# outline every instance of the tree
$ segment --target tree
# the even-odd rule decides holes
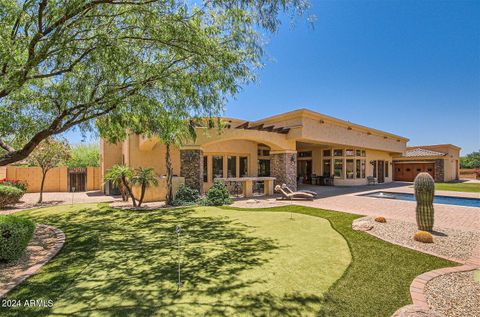
[[[142,207],[141,206],[143,202],[145,193],[147,188],[153,185],[158,187],[158,180],[155,173],[152,168],[143,168],[141,167],[136,169],[132,178],[131,179],[131,184],[140,186],[141,191],[140,193],[140,197],[138,200],[138,207]]]
[[[133,192],[130,186],[130,181],[133,175],[133,171],[130,167],[123,165],[115,165],[110,169],[108,170],[104,177],[105,181],[111,181],[115,185],[119,187],[121,194],[122,192],[122,197],[123,201],[128,201],[128,196],[131,197],[133,206],[136,207],[136,200],[133,194]]]
[[[0,39],[2,43],[0,52],[0,167],[26,158],[43,140],[77,126],[83,131],[92,129],[95,119],[109,114],[108,122],[120,126],[125,125],[125,116],[129,115],[128,120],[135,120],[134,115],[149,106],[161,107],[174,103],[182,111],[212,116],[220,112],[227,96],[234,95],[242,84],[253,79],[253,72],[260,64],[263,52],[261,34],[262,30],[275,31],[279,23],[277,16],[280,11],[290,9],[302,11],[308,4],[301,0],[267,1],[205,1],[195,5],[179,0],[166,1],[158,0],[43,0],[21,1],[0,0]]]
[[[39,198],[38,203],[42,203],[43,199],[43,194],[44,184],[47,172],[51,169],[65,162],[68,158],[70,149],[67,143],[49,138],[43,141],[31,154],[28,159],[29,163],[32,165],[41,167],[42,173],[42,177],[40,189],[40,194]]]
[[[100,166],[100,153],[99,148],[97,144],[79,144],[71,148],[70,157],[66,163],[69,168],[76,168],[80,167],[84,168],[89,167],[96,167]]]
[[[465,156],[460,158],[460,167],[462,168],[469,169],[480,168],[480,151],[475,151]]]

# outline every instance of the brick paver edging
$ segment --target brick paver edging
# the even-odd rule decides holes
[[[480,250],[475,250],[473,255],[467,261],[443,256],[434,253],[414,248],[408,245],[399,243],[390,239],[386,239],[369,231],[364,231],[369,234],[384,241],[414,250],[424,253],[439,257],[455,262],[460,263],[464,265],[454,267],[442,268],[424,273],[416,277],[412,282],[410,286],[410,293],[413,304],[416,308],[427,311],[430,310],[425,294],[425,288],[427,283],[431,280],[442,275],[451,273],[471,271],[480,268]],[[401,316],[397,314],[402,308],[396,311],[393,316]],[[411,304],[404,307],[412,306]]]
[[[62,231],[55,227],[47,225],[39,224],[36,226],[41,226],[46,228],[52,231],[56,237],[55,244],[44,257],[38,260],[26,270],[23,271],[15,275],[12,280],[0,289],[0,298],[4,297],[5,295],[15,287],[24,281],[29,277],[37,272],[42,266],[53,258],[62,248],[64,244],[65,240],[65,235]]]

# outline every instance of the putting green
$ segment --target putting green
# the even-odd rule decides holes
[[[43,211],[33,212],[29,215],[41,221],[44,216],[68,226],[66,234],[79,245],[90,235],[98,237],[98,241],[89,248],[76,250],[72,240],[65,256],[81,259],[83,254],[88,257],[82,270],[77,270],[76,275],[55,301],[54,306],[46,315],[103,316],[162,316],[167,315],[186,316],[221,315],[288,315],[295,316],[314,315],[320,308],[322,295],[341,276],[351,261],[348,245],[341,235],[331,228],[330,223],[323,218],[304,215],[277,212],[243,211],[225,210],[211,207],[145,212],[123,211],[93,207],[88,208],[72,207],[67,211],[59,207],[49,208],[50,212]],[[182,288],[177,292],[178,256],[175,229],[178,224],[182,229],[180,237],[181,253],[181,272]],[[52,271],[60,269],[51,267]]]

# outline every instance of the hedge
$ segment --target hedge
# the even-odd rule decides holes
[[[35,228],[35,224],[30,220],[12,215],[0,215],[0,261],[8,261],[6,262],[14,261],[21,257],[33,235]]]
[[[11,205],[19,202],[20,198],[22,197],[25,192],[17,187],[4,185],[0,185],[0,208],[2,208],[8,205]]]

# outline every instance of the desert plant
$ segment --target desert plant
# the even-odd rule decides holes
[[[111,181],[115,185],[119,187],[122,194],[123,201],[127,201],[129,195],[132,199],[132,203],[135,208],[136,206],[136,200],[131,189],[130,184],[131,177],[133,176],[133,172],[131,168],[125,165],[115,165],[110,169],[108,170],[104,178],[105,181]]]
[[[174,199],[172,204],[175,206],[190,205],[194,204],[198,202],[200,197],[198,190],[194,189],[191,188],[183,184],[178,188],[178,189],[175,195],[175,199]]]
[[[138,208],[142,205],[144,198],[145,193],[147,188],[151,186],[158,186],[158,180],[153,168],[144,168],[140,167],[135,170],[133,176],[131,177],[131,181],[132,185],[136,185],[140,186],[140,197],[138,200]]]
[[[229,193],[227,188],[223,182],[219,181],[215,181],[213,185],[208,191],[206,194],[205,198],[202,200],[202,204],[210,206],[218,206],[227,205],[232,203],[232,200]]]
[[[417,203],[416,210],[416,218],[418,229],[424,231],[432,231],[434,223],[434,211],[433,202],[435,186],[434,185],[434,181],[430,174],[426,173],[419,173],[416,177],[414,183],[415,195]]]
[[[17,187],[4,185],[0,185],[0,208],[2,208],[8,205],[12,205],[18,203],[20,199],[23,195],[25,192]]]
[[[415,233],[414,237],[413,237],[415,241],[418,241],[424,243],[433,243],[433,238],[432,234],[426,231],[417,231],[419,232]]]
[[[377,222],[382,223],[386,223],[386,218],[382,216],[378,216],[380,217],[376,217],[375,220]]]
[[[25,192],[27,191],[28,186],[25,182],[18,180],[3,178],[5,179],[0,180],[0,185],[12,186],[17,188]]]
[[[11,215],[0,215],[0,261],[8,261],[6,262],[17,260],[23,253],[28,243],[31,239],[33,235],[35,227],[34,223],[30,220]]]

